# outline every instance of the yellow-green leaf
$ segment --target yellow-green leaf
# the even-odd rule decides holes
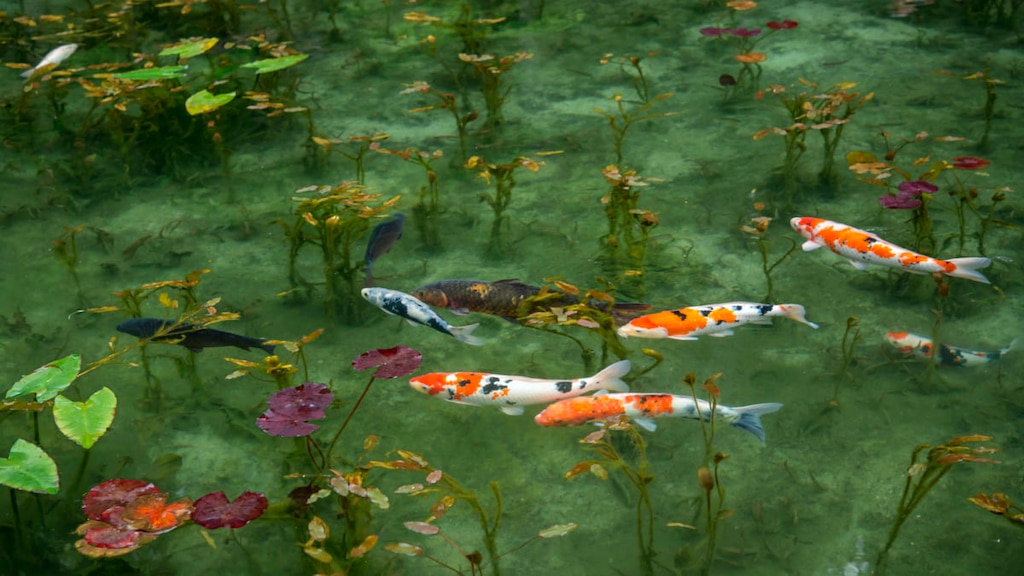
[[[71,440],[87,449],[91,448],[95,443],[107,430],[113,421],[116,412],[117,400],[115,395],[109,388],[105,387],[92,395],[84,402],[74,402],[59,394],[55,399],[53,411],[56,424],[62,433]]]
[[[223,106],[232,101],[237,93],[233,92],[220,94],[213,94],[204,89],[189,97],[186,102],[186,108],[189,114],[194,116],[200,114],[211,112]]]

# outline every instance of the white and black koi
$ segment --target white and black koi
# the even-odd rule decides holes
[[[526,405],[543,404],[578,396],[595,390],[608,390],[625,393],[630,387],[620,378],[629,372],[631,365],[627,359],[610,365],[590,378],[583,378],[556,380],[475,372],[429,373],[410,379],[410,385],[417,391],[455,403],[478,406],[495,406],[508,415],[521,415]]]
[[[375,287],[361,289],[362,296],[369,302],[389,314],[401,317],[413,325],[425,325],[437,331],[451,336],[462,342],[472,345],[483,345],[484,341],[471,335],[472,331],[477,328],[479,324],[473,324],[465,326],[452,326],[434,312],[428,305],[408,294],[395,290]]]

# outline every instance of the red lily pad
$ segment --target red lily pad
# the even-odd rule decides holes
[[[140,497],[149,494],[156,494],[160,492],[158,488],[151,483],[139,480],[112,479],[92,487],[83,499],[82,509],[88,518],[99,521],[111,522],[110,514],[115,510],[122,510],[126,506]]]
[[[955,168],[966,170],[973,170],[982,169],[989,166],[990,162],[988,160],[981,158],[969,156],[962,156],[960,157],[956,157],[952,159],[952,163]]]
[[[353,360],[352,365],[357,370],[363,370],[371,368],[379,368],[373,373],[373,378],[395,378],[404,376],[416,370],[422,364],[422,356],[420,352],[404,346],[398,346],[388,349],[376,349],[365,352]]]
[[[216,529],[224,527],[239,528],[260,517],[268,507],[268,499],[262,494],[248,491],[244,492],[230,504],[224,491],[204,495],[195,502],[195,508],[192,514],[193,521],[207,529]]]
[[[323,419],[326,415],[323,409],[333,401],[333,395],[324,384],[308,382],[302,385],[282,390],[271,396],[268,401],[270,409],[257,418],[257,425],[265,432],[273,436],[288,437],[306,436],[320,427],[309,423],[305,420]]]
[[[121,556],[129,553],[150,542],[156,538],[156,534],[121,529],[104,522],[88,521],[77,528],[76,533],[85,537],[75,542],[75,548],[84,555],[94,558],[105,558]]]

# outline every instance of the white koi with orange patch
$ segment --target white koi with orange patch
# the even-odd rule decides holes
[[[817,324],[806,320],[804,307],[797,304],[783,304],[777,305],[748,302],[731,302],[688,307],[677,310],[664,311],[637,317],[618,329],[618,334],[623,337],[656,338],[667,338],[681,340],[695,340],[701,335],[720,337],[732,335],[734,327],[746,324],[772,324],[771,317],[780,316],[817,328]]]
[[[556,380],[473,372],[431,373],[415,377],[409,381],[412,388],[427,395],[439,397],[450,402],[478,406],[495,406],[510,415],[520,415],[524,412],[523,406],[548,403],[598,390],[628,391],[630,387],[620,378],[629,372],[632,363],[624,359],[609,366],[590,378]]]
[[[986,351],[966,349],[946,344],[940,344],[937,361],[940,366],[961,367],[973,367],[983,365],[995,360],[998,360],[1011,351],[1019,348],[1021,344],[1020,339],[1016,339],[1008,345],[998,350]],[[887,342],[902,354],[923,359],[930,358],[934,351],[933,341],[929,338],[906,332],[888,332],[885,336]]]
[[[916,274],[942,274],[988,284],[989,280],[976,270],[990,266],[991,259],[983,257],[971,257],[943,260],[923,255],[888,242],[869,232],[833,221],[810,217],[796,217],[791,220],[791,226],[808,240],[801,246],[806,252],[826,246],[833,252],[848,259],[850,264],[861,271],[871,264],[901,269]]]
[[[650,419],[658,417],[677,417],[709,420],[712,410],[711,403],[699,399],[695,402],[692,397],[660,393],[607,393],[562,400],[547,407],[534,418],[540,426],[572,426],[626,416],[635,421],[639,425],[651,431],[656,430],[656,424]],[[765,403],[734,408],[721,405],[715,405],[714,419],[718,422],[723,422],[753,434],[764,444],[765,433],[760,419],[762,415],[778,411],[783,405],[779,403]]]

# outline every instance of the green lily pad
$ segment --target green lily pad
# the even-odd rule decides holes
[[[189,97],[185,103],[188,113],[193,116],[204,113],[213,111],[230,102],[235,98],[236,93],[234,92],[219,94],[213,94],[204,89]]]
[[[0,484],[21,490],[51,494],[56,494],[59,489],[59,478],[56,464],[49,455],[36,445],[19,438],[11,448],[9,458],[0,458]]]
[[[91,448],[95,443],[107,430],[113,421],[116,412],[117,400],[115,395],[109,388],[105,387],[92,395],[84,402],[74,402],[61,395],[56,397],[53,410],[54,419],[61,432],[68,438],[86,449]]]
[[[179,78],[184,75],[185,66],[181,65],[168,66],[149,68],[120,73],[113,74],[111,78],[129,80],[154,80]]]
[[[260,60],[242,65],[243,68],[255,68],[257,74],[262,74],[277,71],[297,64],[308,58],[309,54],[299,54],[295,55]]]
[[[214,47],[220,39],[215,38],[199,38],[186,40],[169,45],[160,52],[158,56],[164,56],[177,55],[180,59],[185,59],[194,57],[204,53]]]
[[[27,394],[35,393],[38,402],[45,402],[53,398],[71,384],[77,376],[81,365],[80,355],[73,354],[43,366],[23,377],[8,390],[5,397],[8,399]]]

